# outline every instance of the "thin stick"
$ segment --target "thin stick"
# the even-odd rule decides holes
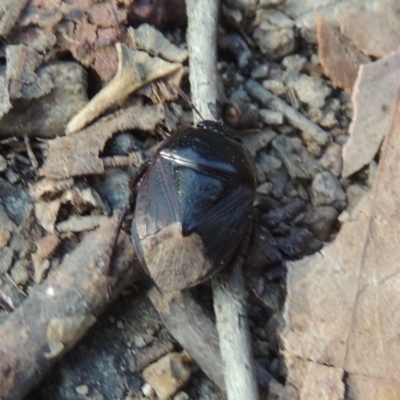
[[[259,397],[253,365],[249,332],[247,325],[246,308],[244,302],[235,300],[227,274],[213,280],[213,291],[218,333],[223,366],[223,371],[228,400],[257,400]],[[218,81],[216,53],[216,36],[219,4],[217,0],[187,0],[188,28],[188,35],[187,33],[189,52],[190,78],[192,101],[205,119],[216,120],[211,110],[215,110],[218,98]],[[243,279],[238,279],[238,292],[244,294]],[[196,123],[199,122],[195,114],[194,119]],[[235,272],[241,274],[240,267]]]
[[[206,120],[213,120],[218,119],[212,112],[212,108],[216,109],[216,103],[218,99],[218,79],[216,49],[216,41],[218,14],[219,2],[216,0],[186,0],[188,19],[187,37],[189,52],[189,59],[190,73],[189,77],[191,89],[192,101],[199,113]],[[196,115],[194,115],[194,121],[195,125],[202,120]]]

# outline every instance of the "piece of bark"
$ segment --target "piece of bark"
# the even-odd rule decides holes
[[[89,127],[72,135],[55,139],[49,142],[49,154],[44,164],[40,170],[40,175],[52,179],[65,179],[75,176],[91,174],[100,174],[104,172],[104,165],[101,159],[98,155],[102,151],[107,140],[111,138],[116,132],[133,129],[149,131],[153,130],[162,117],[163,111],[161,107],[153,106],[142,107],[140,106],[133,106],[116,112],[101,119],[97,122]]]
[[[14,25],[18,19],[22,11],[28,2],[28,0],[2,0],[0,7],[0,37],[5,38],[12,29]]]
[[[346,394],[351,393],[354,400],[386,400],[391,392],[391,398],[400,398],[400,343],[398,336],[400,298],[398,288],[400,284],[399,259],[400,216],[398,212],[400,205],[400,185],[397,165],[400,153],[400,100],[398,95],[394,98],[393,115],[389,133],[385,141],[375,182],[370,192],[359,202],[348,221],[344,223],[334,242],[312,256],[288,265],[288,291],[285,308],[286,326],[282,334],[282,339],[285,357],[290,362],[293,357],[339,370],[331,376],[329,387],[322,380],[315,386],[312,394],[302,395],[302,382],[309,382],[311,369],[307,368],[297,388],[297,399],[313,399],[330,398],[330,387],[339,387],[345,378],[347,383]],[[288,382],[299,382],[294,377],[302,372],[294,364],[288,373]],[[373,384],[373,390],[363,387],[366,380]],[[395,89],[398,93],[399,81]]]
[[[113,259],[112,274],[107,274],[110,270],[110,258],[117,225],[117,218],[112,218],[94,232],[88,234],[82,242],[45,281],[17,310],[12,313],[0,327],[0,398],[4,400],[17,400],[26,394],[38,381],[49,368],[83,336],[109,302],[138,276],[140,268],[132,267],[134,256],[133,246],[126,234],[121,234]]]
[[[393,4],[383,2],[373,9],[367,11],[361,10],[353,11],[346,14],[339,20],[341,31],[353,44],[355,47],[366,55],[381,58],[398,49],[400,42],[400,15]]]
[[[358,50],[336,29],[320,15],[318,13],[317,21],[318,54],[325,73],[336,85],[344,89],[348,94],[352,93],[353,88],[357,75],[358,68],[362,64],[368,63],[370,60]]]
[[[366,65],[361,66],[359,72],[352,97],[354,108],[354,117],[349,129],[350,135],[349,139],[343,148],[343,168],[342,175],[344,178],[348,177],[370,163],[373,159],[378,151],[383,139],[389,132],[392,126],[396,104],[395,100],[397,95],[398,87],[400,80],[400,52],[399,50],[382,59]]]

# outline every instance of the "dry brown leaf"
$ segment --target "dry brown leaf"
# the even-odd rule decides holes
[[[169,63],[157,57],[150,57],[146,52],[132,50],[123,44],[117,42],[116,46],[118,54],[118,69],[116,74],[112,80],[84,107],[75,115],[67,125],[66,130],[66,135],[75,132],[83,128],[100,115],[111,106],[120,102],[136,90],[151,82],[174,72],[181,68],[181,64],[177,63]]]
[[[101,119],[97,122],[89,127],[81,131],[71,135],[57,138],[49,142],[49,154],[43,166],[40,170],[40,175],[47,178],[54,179],[64,179],[81,175],[100,174],[104,172],[104,166],[99,154],[103,149],[106,142],[117,132],[133,129],[148,131],[154,130],[156,125],[163,118],[163,111],[162,107],[152,106],[145,107],[137,106],[133,106],[114,113]]]
[[[354,108],[354,116],[349,130],[351,135],[349,140],[345,145],[343,149],[343,166],[342,177],[348,177],[370,163],[375,156],[380,146],[383,139],[388,133],[391,127],[393,120],[393,114],[395,110],[395,99],[397,95],[398,87],[400,80],[400,50],[376,62],[361,66],[359,72],[352,97]]]
[[[358,10],[349,13],[343,16],[340,21],[341,32],[353,43],[355,47],[365,54],[379,58],[386,56],[392,51],[397,50],[400,44],[400,15],[395,9],[392,4],[382,2],[379,9],[375,9],[367,11]]]
[[[336,391],[345,385],[348,398],[355,400],[384,400],[400,398],[400,343],[398,331],[400,324],[400,268],[399,264],[400,252],[400,180],[397,166],[400,155],[400,101],[396,96],[393,122],[384,146],[378,173],[373,187],[367,196],[361,201],[348,222],[344,223],[334,242],[312,256],[288,265],[288,294],[285,307],[286,326],[282,334],[284,353],[289,365],[288,382],[298,399],[310,400],[317,399],[343,399],[343,391]],[[331,369],[325,380],[314,376],[316,369],[324,366]],[[312,392],[305,390],[310,381],[314,383]],[[397,81],[396,90],[400,87]]]
[[[325,20],[319,13],[316,18],[317,24],[318,54],[325,73],[336,85],[344,89],[347,93],[351,94],[354,83],[356,79],[358,67],[362,64],[369,62],[369,58],[361,54],[344,36]]]

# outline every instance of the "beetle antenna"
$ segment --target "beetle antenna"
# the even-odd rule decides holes
[[[205,120],[193,103],[191,100],[182,89],[178,86],[176,86],[177,91],[178,93],[188,104],[197,114],[201,119],[203,121]]]

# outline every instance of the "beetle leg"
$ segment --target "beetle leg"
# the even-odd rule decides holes
[[[132,190],[134,190],[137,188],[138,184],[144,175],[147,171],[149,167],[151,162],[149,161],[148,161],[141,166],[132,178],[129,185]]]
[[[106,271],[106,275],[110,276],[113,275],[114,270],[113,266],[114,262],[115,253],[117,242],[122,226],[122,224],[127,214],[131,211],[131,207],[130,204],[126,204],[119,217],[118,223],[115,232],[111,247],[111,252],[110,256],[109,265]]]

